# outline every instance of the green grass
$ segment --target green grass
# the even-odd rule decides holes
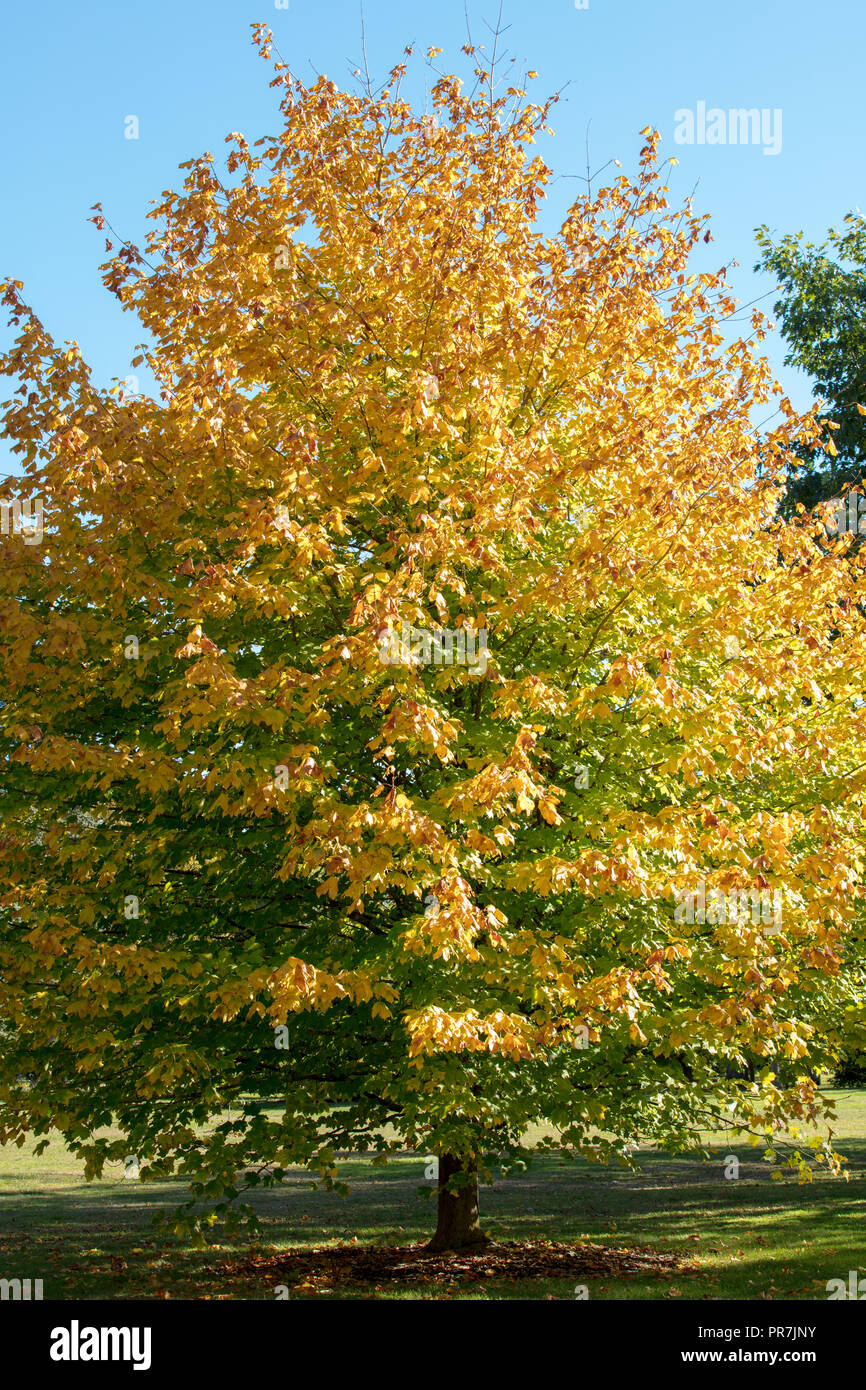
[[[849,1181],[825,1175],[801,1185],[793,1173],[774,1183],[758,1151],[716,1135],[709,1162],[698,1157],[669,1158],[648,1147],[638,1154],[638,1171],[602,1168],[548,1154],[526,1171],[482,1190],[482,1215],[488,1235],[504,1239],[538,1236],[681,1251],[697,1264],[694,1271],[625,1280],[587,1280],[590,1299],[826,1299],[826,1282],[866,1263],[866,1091],[834,1091],[838,1106],[837,1147],[849,1160]],[[45,1299],[214,1298],[272,1299],[277,1278],[225,1277],[215,1267],[249,1250],[249,1242],[221,1243],[202,1251],[168,1238],[151,1227],[154,1211],[179,1205],[184,1196],[183,1184],[131,1182],[118,1174],[89,1184],[59,1139],[35,1159],[30,1146],[0,1149],[0,1277],[43,1278]],[[265,1225],[260,1244],[273,1250],[349,1241],[403,1244],[428,1236],[435,1208],[416,1194],[425,1177],[423,1155],[404,1155],[382,1170],[356,1159],[341,1163],[341,1176],[353,1185],[347,1199],[311,1190],[308,1179],[298,1170],[281,1190],[256,1194],[254,1203]],[[574,1280],[546,1279],[510,1283],[489,1279],[467,1286],[361,1287],[334,1297],[493,1299],[574,1297]],[[725,1180],[722,1159],[733,1152],[741,1159],[739,1180]]]

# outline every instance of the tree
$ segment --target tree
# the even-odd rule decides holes
[[[784,362],[805,372],[815,379],[815,392],[824,400],[823,422],[833,422],[838,432],[825,435],[822,448],[802,452],[790,478],[790,499],[810,507],[844,492],[845,488],[860,481],[866,454],[866,418],[862,403],[866,398],[866,222],[859,213],[848,213],[841,233],[831,228],[824,244],[803,243],[803,234],[787,235],[775,243],[765,225],[756,234],[762,255],[756,268],[777,276],[783,296],[773,305],[789,349]]]
[[[834,1078],[836,1086],[858,1088],[866,1086],[866,1054],[860,1049],[859,1051],[846,1051],[841,1056],[835,1072]]]
[[[146,249],[111,242],[103,280],[150,335],[140,352],[158,386],[151,395],[99,390],[75,345],[56,347],[13,281],[3,287],[18,334],[1,367],[19,384],[3,416],[31,490],[45,500],[44,544],[7,535],[0,579],[0,714],[4,759],[0,1008],[15,1034],[0,1063],[0,1140],[19,1143],[56,1125],[92,1175],[132,1152],[143,1175],[183,1175],[193,1191],[176,1229],[193,1231],[204,1206],[231,1219],[242,1189],[280,1181],[293,1163],[338,1191],[337,1151],[374,1151],[378,1162],[406,1146],[439,1156],[437,1248],[480,1242],[478,1180],[522,1152],[528,1125],[546,1120],[564,1149],[623,1162],[641,1135],[671,1150],[700,1146],[700,1131],[725,1122],[762,1141],[827,1109],[808,1074],[863,1025],[858,906],[862,880],[862,564],[816,544],[814,522],[779,518],[780,481],[792,448],[818,434],[783,398],[780,428],[758,441],[748,412],[781,392],[750,338],[723,349],[718,321],[735,311],[722,275],[688,276],[686,262],[706,219],[668,204],[654,131],[646,130],[639,175],[577,198],[555,235],[541,235],[535,216],[551,172],[530,147],[551,116],[516,86],[497,96],[490,67],[468,46],[476,87],[437,74],[427,117],[400,98],[401,63],[382,89],[345,93],[324,77],[307,88],[277,61],[283,129],[252,146],[234,134],[223,181],[209,155],[189,163],[182,192],[163,195]],[[791,1084],[731,1075],[752,1057],[789,1059]]]

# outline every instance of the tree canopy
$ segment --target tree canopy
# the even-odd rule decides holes
[[[817,546],[815,520],[779,514],[786,463],[823,428],[795,414],[756,348],[767,326],[756,312],[751,336],[724,347],[721,325],[736,310],[724,277],[687,270],[706,218],[669,202],[657,132],[647,129],[638,173],[577,197],[552,235],[536,219],[552,173],[532,147],[552,115],[516,85],[498,94],[483,56],[466,47],[475,85],[438,73],[426,116],[401,97],[402,63],[379,90],[343,91],[324,77],[307,86],[276,61],[282,128],[252,145],[234,133],[222,178],[209,154],[188,162],[182,191],[162,195],[143,251],[110,233],[104,283],[143,324],[152,393],[98,388],[76,344],[56,345],[12,280],[2,287],[18,336],[0,366],[17,385],[3,417],[24,473],[5,484],[44,499],[44,542],[5,535],[0,573],[0,1010],[10,1029],[0,1060],[0,1141],[21,1143],[56,1126],[95,1176],[108,1161],[139,1154],[142,1174],[186,1176],[198,1213],[303,1163],[316,1181],[340,1188],[337,1153],[414,1148],[440,1156],[439,1245],[478,1241],[477,1177],[521,1153],[530,1124],[552,1126],[551,1144],[603,1159],[625,1159],[640,1135],[675,1151],[722,1123],[763,1141],[825,1109],[809,1072],[862,1033],[863,565],[842,543]],[[778,400],[780,426],[759,439],[749,411]],[[744,1081],[744,1061],[779,1062]]]
[[[803,241],[803,234],[787,235],[774,243],[766,226],[757,231],[762,254],[757,268],[776,275],[782,294],[773,307],[789,349],[784,361],[813,377],[815,393],[823,399],[822,419],[833,423],[836,433],[826,432],[820,448],[801,452],[791,473],[789,498],[811,506],[838,493],[845,484],[860,482],[866,453],[866,412],[862,404],[866,396],[866,222],[859,213],[848,213],[841,231],[831,228],[825,242],[819,246]]]

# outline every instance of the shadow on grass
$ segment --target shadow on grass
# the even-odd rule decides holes
[[[791,1174],[774,1183],[766,1165],[754,1161],[754,1150],[721,1145],[709,1161],[688,1157],[673,1160],[650,1150],[639,1155],[637,1171],[600,1169],[582,1162],[566,1163],[555,1155],[539,1158],[526,1173],[505,1179],[481,1193],[484,1226],[493,1239],[587,1240],[610,1246],[634,1245],[686,1255],[698,1266],[693,1271],[590,1281],[590,1298],[826,1298],[826,1280],[846,1275],[861,1262],[866,1232],[866,1140],[839,1144],[850,1160],[850,1181],[823,1176],[804,1186]],[[180,1205],[186,1190],[181,1182],[134,1184],[121,1180],[87,1185],[76,1179],[44,1189],[34,1183],[32,1173],[0,1198],[0,1276],[43,1278],[46,1298],[273,1298],[276,1280],[250,1270],[231,1276],[231,1258],[251,1253],[249,1241],[221,1242],[199,1251],[152,1230],[153,1214]],[[355,1160],[343,1165],[347,1179],[357,1184],[345,1199],[312,1190],[302,1173],[293,1174],[283,1188],[250,1197],[264,1227],[257,1250],[305,1249],[349,1242],[405,1245],[428,1237],[434,1217],[433,1205],[417,1196],[424,1169],[419,1156],[405,1156],[380,1170]],[[458,1289],[379,1287],[325,1290],[296,1285],[291,1297],[408,1298],[574,1298],[574,1281],[554,1277],[509,1281],[494,1277]],[[724,1179],[724,1158],[737,1152],[741,1162],[739,1179]]]

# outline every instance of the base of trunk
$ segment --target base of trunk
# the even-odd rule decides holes
[[[434,1253],[482,1248],[491,1243],[480,1227],[477,1169],[473,1163],[450,1154],[440,1156],[439,1163],[437,1228],[427,1248]]]
[[[480,1251],[492,1243],[489,1237],[481,1231],[474,1236],[458,1242],[446,1236],[435,1235],[425,1248],[431,1253],[442,1253],[452,1251]]]

